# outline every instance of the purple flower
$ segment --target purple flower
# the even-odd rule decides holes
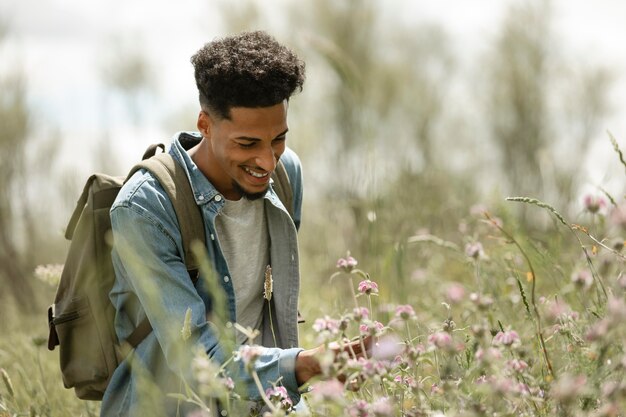
[[[396,308],[395,312],[395,316],[403,320],[408,320],[414,318],[416,316],[413,308],[409,305],[398,305]]]
[[[583,289],[587,289],[591,286],[593,282],[593,278],[591,273],[588,269],[584,269],[576,272],[572,274],[571,279],[574,284],[578,287]]]
[[[369,417],[370,415],[368,411],[368,403],[364,400],[356,400],[348,409],[348,415],[351,417]]]
[[[482,244],[479,242],[474,242],[472,243],[468,243],[465,247],[465,252],[467,256],[471,258],[476,259],[484,257],[484,253]]]
[[[242,345],[235,353],[234,359],[237,361],[241,361],[248,370],[252,369],[257,359],[261,356],[263,352],[263,348],[261,346],[253,345]]]
[[[352,257],[348,254],[346,258],[341,258],[337,261],[336,266],[338,269],[342,269],[346,272],[351,272],[358,263],[356,259]]]
[[[585,376],[583,375],[574,376],[569,374],[563,374],[553,385],[551,391],[553,397],[563,402],[575,401],[586,389],[586,385],[587,381]]]
[[[592,214],[596,214],[607,205],[606,201],[603,197],[599,196],[595,196],[588,194],[584,196],[583,201],[584,206],[587,211]]]
[[[330,379],[332,380],[318,382],[312,385],[311,394],[317,399],[323,401],[334,400],[342,398],[344,394],[344,385],[335,379]]]
[[[281,386],[277,386],[266,389],[266,395],[271,402],[276,405],[281,409],[286,411],[290,411],[293,407],[293,403],[289,396],[287,391],[285,387]]]
[[[374,336],[380,334],[384,329],[384,325],[381,323],[377,321],[370,321],[368,320],[367,322],[360,325],[359,328],[361,334],[368,335],[368,334]]]
[[[394,358],[398,355],[403,351],[403,345],[401,340],[396,336],[392,335],[381,337],[379,341],[373,346],[372,353],[372,357],[379,360],[390,360]]]
[[[609,218],[610,222],[615,225],[622,228],[624,230],[626,230],[626,204],[622,204],[613,208],[611,211]]]
[[[332,334],[338,334],[340,327],[340,321],[333,319],[328,316],[323,317],[325,318],[317,318],[314,323],[312,327],[315,331],[319,333],[324,332],[328,332]]]
[[[373,293],[376,294],[378,293],[378,287],[377,283],[368,279],[360,282],[358,286],[358,291],[363,294],[369,295]]]
[[[432,347],[443,349],[447,349],[451,348],[452,344],[452,338],[449,333],[445,332],[437,332],[432,334],[428,338],[428,342]]]
[[[456,283],[452,283],[447,287],[446,292],[446,298],[452,303],[457,303],[463,300],[465,293],[465,289],[462,284]]]
[[[358,307],[353,310],[354,319],[358,322],[359,322],[364,319],[368,319],[369,317],[369,310],[365,307]]]
[[[510,330],[511,331],[499,332],[495,335],[493,340],[493,344],[497,346],[516,347],[520,345],[521,341],[516,331]]]
[[[381,397],[374,402],[371,406],[371,410],[375,416],[380,417],[395,416],[394,410],[394,406],[393,408],[392,401],[387,397]]]
[[[513,359],[508,361],[507,362],[507,367],[512,370],[516,372],[521,373],[526,369],[528,368],[528,364],[524,361],[519,359]]]
[[[502,353],[497,348],[490,347],[486,349],[480,348],[476,351],[475,357],[478,361],[483,362],[491,362],[502,358]]]

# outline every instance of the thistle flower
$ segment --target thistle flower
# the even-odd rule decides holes
[[[516,331],[510,330],[511,331],[499,332],[495,335],[493,340],[493,344],[497,346],[516,347],[520,345],[521,341]]]
[[[446,292],[446,299],[452,303],[457,303],[462,301],[465,295],[465,290],[464,286],[458,283],[452,283],[447,287]]]
[[[358,286],[358,290],[360,293],[368,295],[373,294],[377,294],[378,292],[378,287],[377,283],[368,279],[360,282]]]
[[[361,334],[365,335],[369,334],[369,335],[373,336],[381,334],[384,329],[384,325],[381,323],[377,321],[369,321],[369,320],[359,326],[359,331],[360,329]]]
[[[242,345],[234,354],[234,361],[241,361],[247,370],[251,371],[257,359],[261,356],[263,352],[263,347],[256,345]]]
[[[354,320],[358,322],[359,322],[364,319],[368,319],[369,317],[369,312],[368,308],[364,307],[353,308],[353,312]]]
[[[465,254],[469,257],[474,259],[478,259],[484,257],[484,253],[482,244],[479,242],[474,242],[472,243],[468,243],[465,247]]]
[[[587,211],[592,214],[596,214],[607,205],[606,201],[603,197],[599,196],[594,196],[590,194],[584,195],[583,202],[584,206]]]
[[[341,258],[337,261],[336,266],[338,269],[342,269],[345,272],[351,272],[358,263],[357,260],[350,256],[350,252],[348,252],[346,258]]]
[[[325,401],[330,401],[342,399],[344,392],[344,385],[336,379],[329,379],[331,380],[318,382],[312,385],[311,393],[314,398],[318,400]]]
[[[452,338],[449,333],[445,332],[438,332],[431,334],[428,338],[428,342],[432,347],[437,348],[450,348],[452,344]]]
[[[268,302],[271,301],[273,290],[273,284],[272,269],[270,265],[267,265],[265,271],[264,291],[264,295],[263,296]]]
[[[293,409],[293,403],[287,392],[286,388],[282,386],[275,386],[267,389],[265,393],[269,400],[280,409],[289,412]]]
[[[319,333],[324,332],[328,332],[332,334],[338,334],[340,327],[340,321],[333,319],[328,316],[323,317],[325,318],[317,318],[314,323],[312,327],[315,331]]]
[[[396,308],[395,312],[395,316],[403,320],[407,320],[412,319],[416,317],[416,315],[412,306],[408,305],[398,305]]]
[[[183,326],[181,330],[181,334],[183,341],[187,341],[191,335],[191,320],[192,312],[191,308],[188,307],[185,316]]]
[[[587,289],[591,286],[593,282],[593,278],[591,273],[588,269],[585,269],[574,272],[571,277],[572,282],[578,287],[582,289]]]

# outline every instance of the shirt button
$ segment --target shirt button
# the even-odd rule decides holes
[[[224,276],[223,281],[224,279],[224,282],[228,283],[230,279],[228,276]]]
[[[215,240],[215,238],[214,234],[210,234],[210,238],[211,240]]]
[[[199,195],[198,198],[198,199],[202,201],[203,199],[204,201],[204,196],[203,195]]]
[[[218,194],[218,195],[215,196],[215,201],[219,202],[220,201],[222,200],[222,196]]]

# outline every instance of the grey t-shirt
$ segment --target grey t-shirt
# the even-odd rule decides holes
[[[245,327],[262,330],[264,300],[263,295],[265,270],[269,262],[269,238],[264,208],[264,199],[250,200],[242,198],[236,201],[225,200],[225,204],[221,212],[216,218],[216,229],[219,243],[227,263],[234,289],[236,304],[236,322]],[[237,330],[237,343],[248,343],[244,334]],[[262,334],[253,340],[255,344],[261,344]]]

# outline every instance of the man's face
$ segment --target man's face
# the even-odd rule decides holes
[[[201,113],[198,124],[201,131],[208,141],[208,176],[216,188],[229,199],[236,200],[243,196],[249,199],[260,198],[265,194],[269,186],[270,177],[280,157],[285,149],[286,134],[288,130],[287,121],[287,100],[274,106],[258,108],[234,107],[230,110],[230,119],[220,119]],[[207,129],[203,129],[203,123],[207,123]]]

